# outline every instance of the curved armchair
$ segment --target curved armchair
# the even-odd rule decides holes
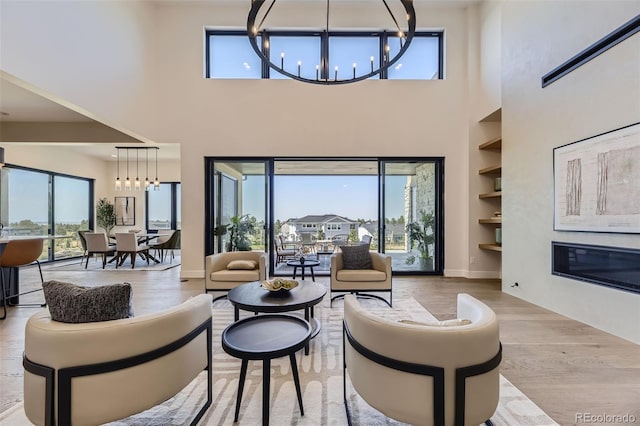
[[[155,406],[177,394],[201,372],[206,369],[208,376],[208,399],[191,424],[196,424],[212,402],[212,367],[211,362],[212,316],[210,295],[198,295],[177,306],[161,312],[118,320],[84,323],[65,323],[53,321],[47,309],[35,314],[28,320],[25,331],[24,372],[24,409],[29,420],[37,425],[101,424],[127,417]]]
[[[372,262],[373,266],[372,269],[344,269],[343,252],[338,252],[331,255],[331,266],[330,291],[331,295],[335,292],[342,292],[343,294],[331,297],[330,305],[336,298],[344,297],[345,292],[355,294],[366,297],[377,298],[392,306],[392,280],[391,257],[385,254],[374,252],[370,252]],[[389,292],[389,301],[377,295],[366,294],[362,292]]]
[[[205,291],[224,291],[225,295],[214,298],[213,302],[226,297],[226,292],[244,283],[266,279],[266,266],[267,256],[265,252],[243,251],[237,251],[235,252],[227,252],[210,255],[205,258]]]
[[[458,294],[457,313],[459,319],[470,320],[464,325],[451,325],[449,321],[431,324],[405,323],[381,318],[370,313],[362,308],[355,297],[351,295],[345,297],[343,330],[344,334],[344,400],[347,417],[350,418],[346,392],[346,374],[348,373],[353,387],[367,403],[388,417],[411,424],[449,426],[477,425],[483,422],[490,425],[490,418],[495,412],[499,398],[499,365],[501,361],[501,345],[499,339],[499,329],[496,315],[488,306],[467,294]]]

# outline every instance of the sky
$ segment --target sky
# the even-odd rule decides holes
[[[274,202],[275,220],[284,220],[311,215],[335,214],[352,219],[367,219],[376,220],[378,216],[378,176],[300,176],[276,175],[274,179]],[[244,192],[243,197],[243,212],[253,215],[259,220],[264,220],[264,177],[249,176],[243,183]],[[403,176],[387,176],[386,181],[387,191],[386,216],[390,218],[397,218],[404,215],[404,186],[407,178]]]

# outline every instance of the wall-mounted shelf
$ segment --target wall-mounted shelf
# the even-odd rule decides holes
[[[493,192],[489,193],[479,194],[479,198],[481,199],[492,198],[500,198],[502,194],[499,190],[498,192]]]
[[[493,165],[495,166],[490,166],[482,169],[477,172],[481,175],[489,174],[493,174],[500,175],[501,173],[501,166],[499,165]]]
[[[481,224],[502,224],[501,217],[497,217],[495,218],[483,219],[479,219],[478,223],[479,222]]]
[[[479,248],[487,250],[495,251],[500,252],[502,251],[502,247],[500,245],[494,244],[479,244]]]
[[[482,144],[477,147],[481,150],[486,150],[498,152],[501,152],[502,144],[502,138],[500,137],[496,137],[498,138],[493,139]]]

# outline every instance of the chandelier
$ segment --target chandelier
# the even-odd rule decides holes
[[[120,192],[123,188],[126,190],[131,190],[140,191],[144,185],[144,191],[149,191],[152,185],[155,191],[160,190],[160,182],[158,178],[158,154],[159,147],[121,147],[116,146],[117,154],[117,170],[115,184],[115,190]],[[155,150],[155,179],[152,183],[149,178],[149,150]],[[136,176],[132,186],[132,181],[129,176],[129,151],[135,151],[135,166]],[[121,150],[125,152],[126,156],[126,178],[123,184],[120,178],[120,160]],[[140,180],[139,171],[140,166],[139,151],[141,150],[145,151],[145,178],[143,182]]]
[[[396,56],[390,57],[390,48],[387,42],[380,56],[378,63],[374,63],[374,55],[370,59],[370,64],[362,65],[358,68],[358,64],[354,62],[352,70],[347,71],[339,70],[337,66],[331,71],[329,65],[325,58],[316,64],[309,65],[315,67],[315,78],[308,78],[301,75],[302,62],[294,59],[294,70],[289,70],[285,65],[285,52],[280,53],[280,62],[276,64],[270,58],[268,41],[263,37],[262,47],[257,42],[263,31],[262,25],[277,1],[272,0],[270,5],[262,15],[258,24],[255,24],[266,0],[251,0],[252,2],[247,21],[247,33],[251,46],[264,63],[274,70],[288,77],[298,81],[317,84],[343,84],[356,82],[370,78],[384,72],[401,58],[408,48],[414,36],[416,27],[416,18],[412,0],[393,0],[401,2],[406,14],[406,30],[401,26],[389,6],[387,0],[381,0],[397,29],[393,34],[399,38],[400,48]],[[326,0],[326,25],[323,31],[327,37],[330,32],[329,22],[330,10],[330,0]]]

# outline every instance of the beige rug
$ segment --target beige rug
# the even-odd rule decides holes
[[[334,308],[328,308],[330,303],[326,300],[314,310],[322,325],[321,333],[311,341],[310,355],[304,356],[302,352],[297,355],[306,416],[300,417],[288,357],[272,360],[270,423],[274,425],[346,425],[342,388],[342,302],[334,303]],[[232,425],[240,366],[240,361],[226,354],[221,348],[221,331],[233,321],[233,309],[227,300],[215,302],[213,311],[214,319],[214,388],[212,405],[199,424],[204,425]],[[206,398],[206,378],[204,372],[175,397],[159,406],[124,420],[110,423],[109,426],[150,425],[184,425],[189,423]],[[544,426],[557,424],[505,378],[501,376],[501,389],[500,404],[492,420],[496,425],[511,426]],[[239,425],[259,425],[261,421],[262,395],[262,362],[252,361],[249,365],[239,420]],[[379,301],[362,300],[369,310],[393,319],[425,320],[428,313],[413,298],[394,301],[394,310],[387,308]],[[354,425],[396,425],[401,424],[388,419],[370,407],[354,393],[350,392],[350,405]],[[21,403],[0,415],[0,424],[15,426],[28,425]]]

